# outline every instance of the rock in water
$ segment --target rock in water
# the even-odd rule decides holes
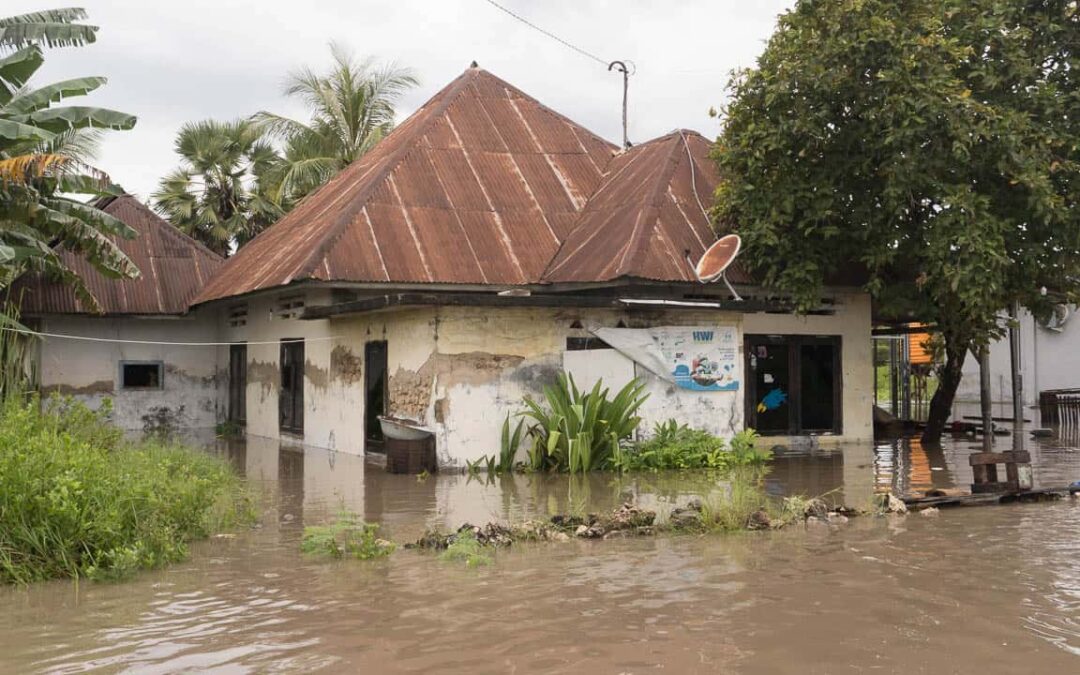
[[[772,524],[770,517],[764,510],[758,510],[750,515],[747,524],[747,529],[754,530],[762,530],[771,528]]]

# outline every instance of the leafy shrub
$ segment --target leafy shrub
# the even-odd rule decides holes
[[[521,445],[524,434],[524,419],[520,419],[511,432],[510,415],[506,415],[502,429],[500,443],[500,451],[498,455],[485,455],[474,461],[466,460],[467,470],[470,475],[474,475],[484,468],[489,475],[514,471],[516,454]]]
[[[190,541],[254,517],[245,488],[224,460],[196,451],[160,442],[126,443],[120,431],[107,422],[108,406],[97,412],[69,399],[51,399],[41,406],[35,397],[28,404],[11,398],[0,409],[0,582],[22,584],[54,577],[120,578],[133,572],[184,559]]]
[[[711,469],[726,470],[738,466],[758,465],[770,460],[771,452],[755,448],[756,433],[752,430],[742,431],[732,439],[730,450],[724,440],[705,431],[692,428],[673,419],[655,425],[652,437],[644,442],[632,444],[618,452],[612,464],[617,470],[630,471],[678,469]]]
[[[306,526],[300,548],[303,553],[313,555],[322,555],[339,559],[347,556],[363,560],[386,556],[393,552],[395,545],[391,542],[378,538],[379,525],[362,522],[357,515],[347,512],[342,512],[334,523],[323,526]]]
[[[440,555],[440,560],[452,562],[464,561],[466,567],[474,567],[491,564],[492,558],[483,552],[482,546],[475,534],[471,529],[466,528],[461,530],[455,535],[454,540]]]
[[[526,410],[523,414],[535,422],[527,429],[532,442],[529,448],[529,467],[534,470],[556,470],[574,473],[609,468],[621,450],[621,443],[630,437],[642,421],[635,414],[649,396],[643,394],[644,384],[635,379],[626,384],[613,398],[609,398],[609,390],[602,387],[602,381],[598,381],[590,391],[583,392],[578,389],[571,374],[562,373],[555,385],[544,388],[544,405],[530,398],[525,399]]]

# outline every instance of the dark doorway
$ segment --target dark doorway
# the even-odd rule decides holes
[[[282,430],[294,433],[302,433],[304,418],[303,408],[304,402],[303,392],[304,370],[304,340],[291,339],[281,340],[280,355],[281,387],[279,396],[280,426]]]
[[[832,336],[748,335],[745,340],[747,381],[745,405],[747,424],[763,435],[792,435],[808,433],[842,433],[840,396],[842,391],[840,350],[841,339]]]
[[[228,397],[228,420],[233,423],[243,425],[246,421],[246,396],[247,374],[247,344],[231,344],[230,349]]]
[[[386,341],[373,341],[365,344],[364,362],[365,382],[365,449],[377,452],[384,452],[384,439],[378,417],[386,414],[388,382],[387,365],[388,346]]]

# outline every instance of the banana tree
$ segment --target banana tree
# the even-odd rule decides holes
[[[64,265],[57,251],[61,249],[84,255],[95,268],[110,277],[136,276],[139,272],[115,243],[114,237],[132,237],[135,233],[122,222],[72,195],[91,198],[120,193],[106,174],[86,165],[77,149],[80,134],[101,129],[129,130],[136,122],[135,116],[99,107],[58,105],[62,100],[90,93],[106,83],[105,77],[89,77],[70,79],[35,88],[29,82],[45,61],[40,42],[50,45],[76,45],[93,41],[95,27],[71,23],[86,16],[81,10],[57,10],[0,19],[0,290],[6,289],[17,276],[29,270],[46,272],[68,283],[88,308],[97,308],[97,303],[79,277]]]

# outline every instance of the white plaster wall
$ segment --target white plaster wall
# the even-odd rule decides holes
[[[335,449],[359,455],[363,451],[362,380],[358,371],[332,369],[332,360],[339,365],[343,359],[362,358],[362,343],[359,352],[355,351],[355,340],[326,320],[306,321],[295,318],[282,318],[274,312],[280,297],[303,296],[307,305],[330,304],[329,290],[309,290],[305,292],[289,291],[253,297],[244,301],[220,303],[217,307],[223,342],[247,343],[248,369],[246,408],[246,430],[249,435],[298,441],[315,447]],[[280,389],[280,340],[292,338],[304,339],[305,368],[304,389],[304,433],[300,438],[280,430],[278,396]],[[228,326],[227,318],[231,307],[247,307],[247,325],[235,327]],[[227,346],[218,351],[219,368],[227,374],[229,352]],[[223,380],[223,398],[227,390],[227,382]],[[334,348],[339,348],[338,359],[334,359]]]
[[[874,382],[871,328],[871,304],[868,294],[853,293],[837,296],[834,315],[813,315],[800,317],[787,314],[754,313],[743,316],[743,334],[770,334],[840,336],[843,386],[842,403],[842,434],[834,436],[821,437],[823,442],[837,442],[873,439],[872,412],[874,397]],[[779,440],[770,436],[771,441]]]
[[[140,430],[147,426],[143,416],[157,414],[180,429],[212,428],[224,415],[224,401],[218,386],[224,375],[216,370],[215,347],[119,343],[46,338],[40,348],[41,385],[44,393],[54,392],[72,395],[94,407],[99,406],[104,398],[112,398],[116,425],[129,430]],[[117,340],[156,342],[213,342],[217,340],[216,316],[211,312],[196,312],[189,316],[172,318],[108,318],[77,316],[47,316],[41,320],[41,330],[45,332]],[[162,389],[120,390],[120,361],[161,361],[165,364]]]
[[[1021,352],[1020,372],[1022,377],[1024,405],[1037,406],[1039,391],[1066,388],[1080,388],[1080,318],[1074,315],[1061,333],[1048,330],[1038,324],[1030,313],[1023,309],[1018,317]],[[990,351],[991,393],[993,404],[1011,404],[1012,394],[1010,348],[1009,342],[1007,338],[992,343]],[[962,381],[957,393],[957,402],[974,404],[979,402],[979,368],[977,358],[969,354],[964,365]]]

